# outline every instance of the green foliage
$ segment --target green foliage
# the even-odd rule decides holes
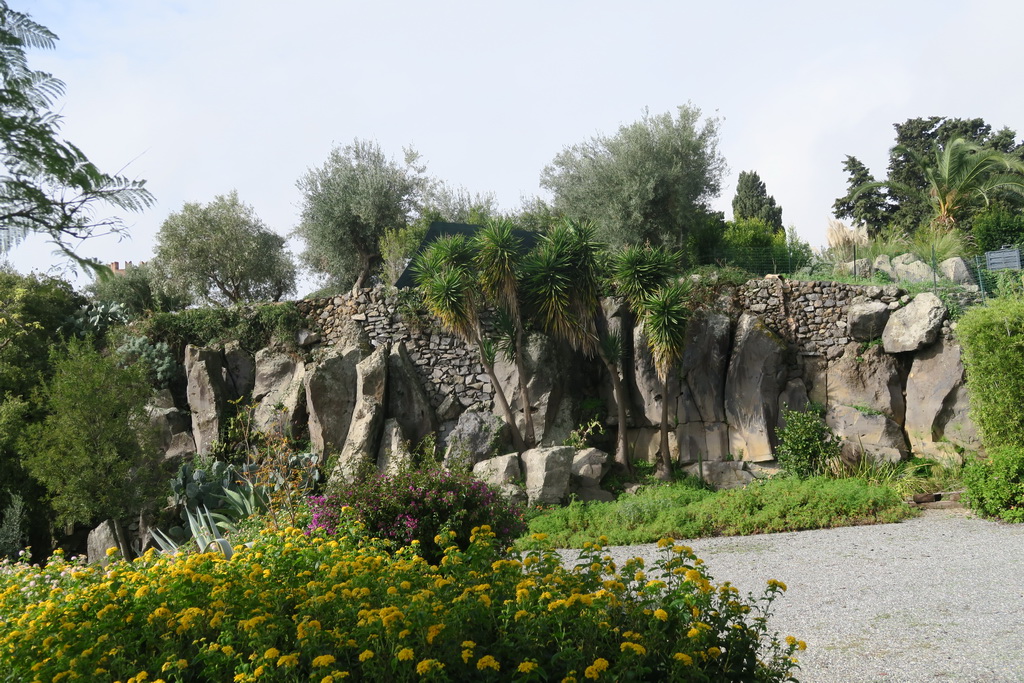
[[[554,194],[554,210],[572,219],[594,221],[602,240],[614,245],[649,243],[677,248],[689,248],[690,232],[708,212],[708,202],[719,194],[725,163],[718,151],[718,120],[713,118],[701,122],[701,110],[690,105],[679,106],[676,117],[669,113],[653,116],[646,112],[640,121],[623,127],[613,136],[599,135],[585,142],[565,148],[543,172],[540,184]]]
[[[129,319],[136,319],[152,312],[167,312],[180,310],[192,303],[192,299],[187,293],[179,291],[170,292],[167,284],[150,264],[143,264],[136,266],[130,264],[125,267],[123,274],[108,273],[98,278],[85,289],[88,294],[97,305],[119,305]]]
[[[878,463],[868,458],[862,458],[854,465],[835,458],[829,462],[825,472],[826,476],[835,479],[858,479],[870,485],[886,487],[894,491],[902,500],[919,493],[935,493],[962,489],[961,467],[940,463],[930,459],[916,457],[909,460],[893,463]]]
[[[836,200],[833,205],[834,215],[840,219],[849,219],[866,227],[868,236],[874,237],[883,231],[887,224],[890,207],[885,196],[879,187],[872,187],[865,191],[857,192],[858,188],[875,183],[875,179],[864,164],[854,157],[847,155],[842,168],[849,174],[847,195]]]
[[[977,214],[973,218],[972,234],[979,252],[984,252],[998,250],[1007,245],[1019,245],[1024,244],[1024,213],[1012,210],[1002,203],[992,205]]]
[[[711,492],[695,479],[668,485],[644,487],[637,495],[623,496],[613,502],[573,502],[568,506],[543,512],[529,522],[530,533],[543,533],[558,547],[580,547],[600,531],[615,545],[650,543],[661,537],[690,538],[723,535],[741,535],[899,521],[913,514],[893,490],[856,479],[837,480],[821,477],[802,479],[779,477],[756,482],[743,488]],[[535,547],[536,543],[528,535],[517,541],[517,547]]]
[[[793,227],[786,231],[776,231],[769,225],[759,219],[742,219],[726,224],[727,228],[723,235],[722,245],[717,252],[718,259],[729,263],[738,268],[757,274],[794,272],[809,263],[812,253],[810,245],[799,239]]]
[[[60,138],[61,117],[51,110],[64,91],[64,84],[50,74],[29,68],[25,50],[29,48],[53,49],[57,35],[30,19],[28,15],[11,9],[5,1],[0,3],[0,77],[3,83],[3,96],[0,100],[0,230],[0,252],[4,252],[32,232],[46,235],[59,251],[81,265],[95,269],[103,267],[74,255],[70,243],[91,236],[98,228],[102,234],[124,229],[120,218],[95,218],[97,204],[109,204],[121,210],[138,211],[151,205],[154,200],[142,182],[103,173],[74,145]]]
[[[427,231],[427,226],[419,222],[412,225],[393,228],[385,228],[380,240],[381,270],[381,278],[385,285],[389,287],[393,286],[408,266]]]
[[[765,184],[755,171],[744,171],[739,174],[736,193],[732,202],[733,215],[735,223],[747,220],[757,220],[767,225],[774,234],[783,231],[782,208],[776,204],[774,197],[768,195]]]
[[[500,543],[505,544],[520,535],[524,529],[521,509],[508,501],[496,490],[469,474],[430,465],[416,470],[406,470],[395,474],[371,475],[349,485],[340,486],[328,496],[310,501],[315,527],[335,532],[330,520],[338,517],[342,506],[351,506],[360,520],[371,534],[401,545],[417,543],[427,559],[432,562],[440,560],[443,548],[451,541],[464,548],[469,545],[472,528],[487,524],[493,529]]]
[[[94,349],[90,341],[70,340],[66,348],[52,351],[54,376],[39,393],[37,400],[48,413],[43,421],[27,428],[19,448],[25,455],[25,467],[47,490],[58,524],[90,524],[107,517],[117,518],[138,510],[151,499],[160,479],[161,465],[145,404],[152,391],[140,366],[121,367],[116,357],[104,355]]]
[[[109,329],[124,325],[128,319],[122,306],[116,303],[89,303],[81,306],[73,315],[69,317],[62,329],[64,336],[74,336],[82,339],[89,337],[99,340],[103,339]]]
[[[805,478],[821,474],[825,467],[830,461],[839,457],[840,443],[825,423],[822,416],[822,406],[812,404],[804,411],[783,410],[785,426],[777,431],[778,445],[775,451],[776,458],[784,470],[798,477]]]
[[[129,365],[138,363],[147,369],[149,380],[154,387],[159,389],[168,387],[175,378],[179,376],[184,371],[182,365],[176,361],[168,344],[162,341],[154,343],[145,336],[128,336],[116,351],[124,359],[124,363]]]
[[[25,518],[26,512],[22,497],[16,494],[10,495],[10,501],[0,515],[0,560],[7,559],[16,559],[24,548],[27,540]]]
[[[343,288],[366,285],[380,258],[380,241],[387,229],[397,229],[406,225],[419,202],[426,185],[422,168],[415,165],[419,155],[407,148],[404,166],[387,158],[376,142],[356,140],[350,145],[334,148],[323,166],[309,170],[296,184],[302,193],[301,222],[294,232],[306,242],[303,258],[312,271]]]
[[[795,655],[807,644],[768,630],[772,606],[787,587],[770,579],[761,598],[743,597],[727,582],[714,584],[706,566],[689,548],[665,541],[659,558],[646,567],[641,559],[628,559],[620,569],[605,559],[602,544],[593,544],[568,568],[553,549],[509,557],[487,527],[477,528],[465,550],[449,544],[439,565],[428,564],[411,548],[392,553],[346,514],[337,537],[307,536],[297,529],[257,535],[249,546],[238,544],[230,561],[215,553],[176,556],[152,554],[128,564],[114,557],[111,567],[70,563],[57,555],[45,567],[21,565],[0,569],[11,588],[0,593],[0,642],[10,680],[52,680],[71,670],[103,671],[103,680],[155,679],[217,681],[261,679],[266,681],[335,680],[385,681],[586,680],[599,677],[617,681],[754,681],[776,683],[794,679]],[[59,589],[63,609],[54,611],[50,590]]]
[[[958,322],[957,337],[961,345],[970,402],[970,413],[981,434],[985,447],[990,449],[1002,446],[1014,446],[1024,443],[1024,411],[1020,410],[1024,402],[1024,373],[1014,371],[1024,366],[1024,299],[1015,297],[1003,297],[988,301],[987,305],[970,307]]]
[[[236,191],[217,197],[208,204],[186,203],[180,211],[169,215],[157,233],[156,258],[152,265],[161,273],[161,287],[196,301],[204,301],[220,305],[271,300],[279,301],[284,295],[295,292],[296,268],[291,256],[284,248],[285,239],[268,229],[250,206],[240,201]]]
[[[176,357],[182,357],[185,345],[208,346],[237,340],[243,348],[253,353],[273,343],[294,344],[295,334],[305,324],[293,302],[282,302],[243,307],[191,309],[173,313],[157,313],[137,323],[136,331],[156,343],[164,342],[170,346]]]
[[[970,507],[984,516],[998,518],[1008,522],[1024,522],[1024,448],[1019,443],[990,449],[987,459],[970,462],[964,469],[963,477],[966,488],[966,498]]]

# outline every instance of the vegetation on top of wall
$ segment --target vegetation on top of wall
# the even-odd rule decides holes
[[[225,308],[190,309],[178,312],[157,313],[137,323],[135,327],[136,332],[147,337],[154,343],[165,342],[175,350],[177,356],[181,358],[185,345],[204,346],[215,345],[237,340],[244,349],[253,353],[273,343],[294,344],[296,334],[305,324],[294,302],[280,302]]]

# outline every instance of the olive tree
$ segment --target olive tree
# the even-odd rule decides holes
[[[693,229],[704,223],[709,212],[708,202],[720,193],[721,180],[727,166],[718,151],[719,121],[713,118],[701,121],[701,110],[690,105],[679,106],[677,114],[644,115],[640,121],[623,126],[613,136],[599,135],[582,143],[565,148],[542,173],[541,185],[552,192],[554,210],[571,219],[592,221],[598,228],[598,237],[614,246],[644,242],[692,250]]]
[[[290,253],[284,249],[285,239],[268,229],[250,206],[240,201],[236,192],[218,196],[208,204],[186,203],[180,211],[172,214],[164,221],[157,235],[155,267],[163,276],[163,285],[179,288],[196,300],[206,301],[220,305],[269,300],[277,301],[295,291],[296,268]]]
[[[302,257],[313,272],[324,277],[332,284],[340,288],[364,286],[380,262],[380,242],[386,231],[405,227],[417,209],[426,185],[422,167],[415,165],[418,157],[410,148],[406,150],[404,165],[389,159],[376,142],[356,139],[351,145],[334,148],[323,165],[310,170],[296,183],[302,194],[300,223],[295,232],[307,245]]]

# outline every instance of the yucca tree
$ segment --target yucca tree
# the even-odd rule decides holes
[[[492,384],[495,400],[510,430],[514,448],[519,452],[525,451],[524,441],[508,402],[494,372],[495,345],[483,335],[480,313],[484,303],[476,268],[477,249],[460,235],[438,239],[431,243],[416,260],[414,266],[415,280],[421,291],[426,306],[446,330],[478,348],[481,362]]]
[[[668,432],[669,382],[670,374],[681,358],[685,344],[686,327],[691,312],[689,298],[690,288],[687,280],[659,288],[645,298],[641,305],[641,321],[663,388],[662,412],[660,430],[660,455],[656,469],[656,476],[663,480],[671,480],[671,459]]]
[[[524,419],[523,439],[527,448],[537,445],[526,369],[524,365],[524,341],[526,337],[520,303],[520,269],[522,257],[522,240],[515,235],[513,223],[505,218],[487,221],[474,238],[475,262],[482,292],[498,311],[498,330],[502,338],[501,349],[507,358],[516,365]]]
[[[927,185],[924,190],[901,183],[882,181],[866,183],[858,187],[851,196],[851,200],[870,189],[883,187],[904,195],[919,197],[930,205],[933,213],[932,225],[948,230],[957,227],[958,219],[966,210],[988,205],[995,196],[1012,196],[1018,199],[1024,198],[1024,163],[1015,157],[990,148],[985,148],[958,137],[942,145],[936,142],[930,155],[922,155],[905,146],[897,146],[893,152],[907,155],[922,173]]]
[[[523,263],[523,283],[531,306],[544,330],[590,358],[599,357],[608,372],[612,386],[618,421],[614,462],[617,469],[626,473],[632,472],[627,439],[627,398],[620,373],[621,357],[621,342],[616,336],[598,334],[605,327],[600,299],[601,287],[601,266],[599,256],[605,246],[596,240],[595,229],[591,223],[566,221],[556,225],[545,235]]]
[[[667,432],[669,399],[668,390],[668,373],[676,359],[669,351],[675,348],[664,344],[677,329],[670,324],[678,312],[668,309],[666,305],[675,301],[671,298],[664,298],[666,292],[670,290],[673,277],[678,274],[681,256],[678,252],[648,245],[631,245],[625,247],[614,256],[612,262],[612,278],[617,292],[625,297],[632,313],[640,319],[645,331],[663,387],[660,457],[655,474],[661,478],[668,478],[671,474]],[[651,302],[658,302],[658,318],[649,320],[651,313]],[[658,350],[655,352],[655,338],[656,334],[659,340]],[[683,350],[679,345],[678,352]]]

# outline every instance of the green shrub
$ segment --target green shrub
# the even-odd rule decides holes
[[[990,301],[986,305],[970,307],[959,320],[956,334],[962,348],[970,406],[970,415],[981,433],[983,444],[990,449],[1002,446],[1015,446],[1024,442],[1024,411],[1020,410],[1024,402],[1024,364],[1024,298],[1001,297]]]
[[[523,513],[520,507],[510,503],[497,491],[468,473],[452,471],[436,465],[430,465],[418,470],[406,470],[393,474],[367,476],[352,484],[339,486],[327,496],[311,501],[311,512],[314,517],[328,518],[332,509],[338,510],[343,506],[350,506],[370,533],[400,544],[419,543],[426,557],[433,560],[439,559],[442,548],[434,538],[453,532],[455,541],[465,548],[473,527],[488,525],[493,528],[502,543],[507,543],[524,532]],[[330,528],[326,523],[318,526]]]
[[[985,516],[999,518],[1009,522],[1024,522],[1024,447],[1018,445],[995,448],[990,451],[987,459],[969,463],[965,468],[963,474],[967,501],[971,508]]]
[[[972,234],[980,252],[997,250],[1006,245],[1019,245],[1024,243],[1024,214],[1012,211],[999,204],[994,204],[975,215],[972,220]]]
[[[777,431],[778,445],[775,454],[779,464],[786,471],[798,477],[808,477],[820,474],[830,460],[839,457],[840,443],[825,423],[822,416],[822,406],[811,403],[805,411],[783,410],[785,426]]]
[[[294,528],[258,535],[251,548],[239,543],[229,561],[216,554],[149,555],[129,563],[116,560],[107,567],[66,562],[58,554],[44,567],[19,564],[0,568],[6,591],[0,591],[0,644],[7,680],[78,680],[259,681],[465,681],[599,679],[623,681],[758,681],[769,683],[790,680],[802,642],[767,630],[772,606],[787,587],[771,579],[761,598],[742,598],[730,583],[714,584],[706,566],[685,546],[666,543],[653,567],[631,558],[617,571],[596,543],[571,568],[552,550],[510,557],[486,527],[475,530],[465,550],[449,545],[440,564],[431,565],[409,548],[394,552],[371,539],[348,518],[339,537],[309,536]]]
[[[183,371],[182,365],[175,360],[168,344],[162,341],[154,343],[144,336],[140,337],[128,336],[117,351],[123,358],[126,364],[141,363],[146,370],[151,384],[156,388],[160,389],[168,387]]]
[[[27,537],[25,531],[25,510],[21,496],[11,493],[9,503],[0,515],[0,561],[5,558],[15,559],[24,548]]]
[[[156,313],[138,324],[138,332],[156,342],[166,342],[180,357],[186,345],[209,346],[236,340],[248,351],[253,352],[267,346],[273,341],[287,344],[294,343],[295,333],[303,326],[303,320],[293,302],[281,302],[240,307],[191,309],[172,313]]]

